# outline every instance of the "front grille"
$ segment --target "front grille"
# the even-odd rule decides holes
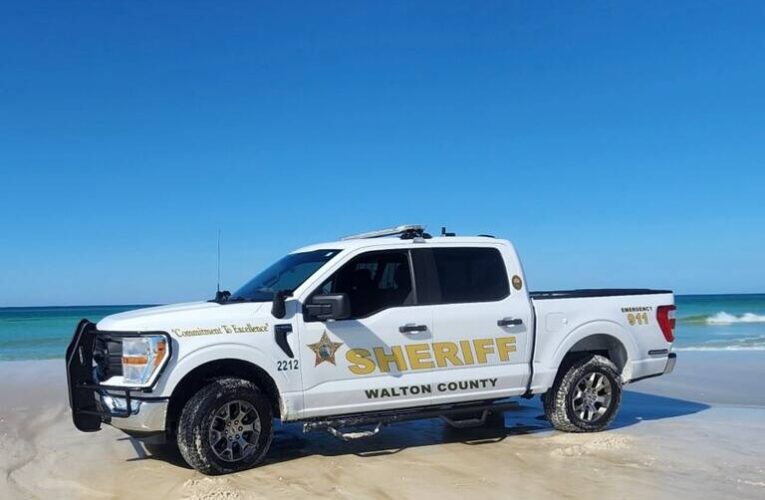
[[[96,372],[99,381],[103,381],[115,376],[122,376],[122,343],[120,339],[115,339],[106,335],[97,335],[95,341],[93,358],[96,365]]]

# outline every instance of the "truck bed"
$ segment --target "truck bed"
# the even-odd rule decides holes
[[[664,294],[673,292],[669,290],[649,289],[628,289],[586,289],[566,290],[530,292],[530,298],[535,300],[556,299],[579,298],[608,297],[623,296]]]
[[[662,374],[666,368],[672,343],[662,332],[657,316],[660,306],[673,306],[674,300],[672,291],[646,289],[581,289],[577,290],[535,292],[530,294],[536,319],[535,330],[544,334],[535,346],[532,390],[541,390],[552,385],[562,358],[567,352],[590,349],[588,345],[575,346],[577,341],[588,337],[610,338],[609,356],[622,371],[622,376],[625,382]]]

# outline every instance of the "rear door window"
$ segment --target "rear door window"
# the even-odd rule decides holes
[[[413,252],[418,290],[418,304],[444,304],[486,302],[498,301],[507,297],[510,293],[506,268],[500,252],[496,248],[466,247],[462,248],[444,248],[420,249]]]

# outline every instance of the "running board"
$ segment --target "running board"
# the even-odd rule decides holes
[[[352,432],[343,432],[338,430],[333,427],[327,427],[327,431],[335,437],[344,441],[350,441],[372,437],[378,434],[383,426],[382,422],[378,422],[376,426],[373,430],[362,431]]]
[[[516,401],[501,400],[494,402],[485,402],[477,404],[459,404],[424,407],[357,414],[326,418],[319,418],[303,421],[303,432],[322,430],[327,431],[334,436],[346,441],[371,437],[378,434],[382,427],[388,424],[412,420],[441,417],[445,419],[471,413],[481,412],[481,417],[465,419],[455,418],[447,420],[450,425],[463,426],[482,425],[490,412],[499,412],[519,407]],[[361,427],[375,425],[375,430],[353,432],[344,432],[339,429]]]
[[[481,413],[480,417],[476,418],[457,419],[453,419],[445,415],[442,415],[441,418],[449,425],[455,428],[467,428],[481,426],[485,424],[489,414],[489,410],[485,408]]]

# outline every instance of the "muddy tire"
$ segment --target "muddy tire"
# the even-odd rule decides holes
[[[269,401],[256,385],[249,381],[236,378],[222,378],[212,382],[198,391],[185,405],[180,416],[177,437],[178,447],[183,458],[192,467],[205,474],[216,475],[239,471],[253,467],[261,461],[270,447],[273,432],[272,425],[272,409]]]
[[[598,432],[609,426],[616,416],[621,402],[622,390],[621,378],[615,365],[607,358],[597,355],[591,355],[576,361],[567,368],[562,369],[551,388],[542,399],[546,417],[555,429],[567,432]]]

